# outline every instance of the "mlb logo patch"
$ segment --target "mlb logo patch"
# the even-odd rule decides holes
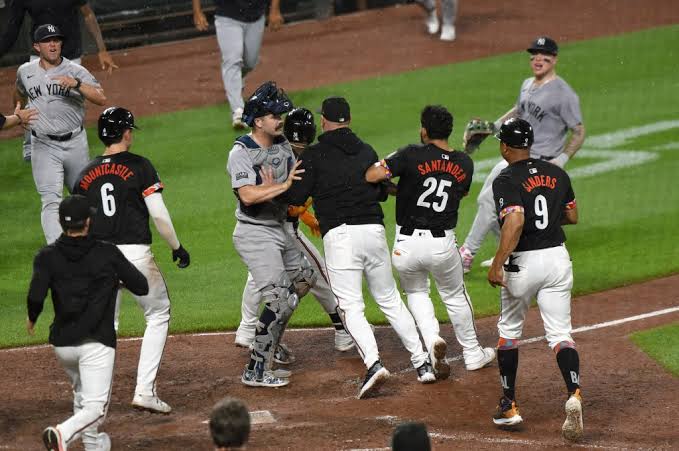
[[[537,168],[530,168],[529,171],[530,174],[536,174],[538,172]]]

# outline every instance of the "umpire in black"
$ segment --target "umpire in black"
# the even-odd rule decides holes
[[[310,195],[313,199],[313,204],[323,238],[327,270],[331,288],[338,300],[338,312],[344,321],[347,330],[354,340],[368,371],[358,395],[358,399],[370,396],[391,374],[381,363],[376,340],[364,313],[365,308],[362,290],[362,280],[364,273],[373,297],[410,353],[413,366],[418,369],[418,380],[422,369],[426,374],[431,366],[421,344],[414,320],[402,301],[393,278],[389,248],[386,241],[382,210],[379,201],[387,197],[380,185],[368,183],[365,179],[365,171],[378,160],[375,150],[350,130],[351,114],[348,102],[343,97],[332,97],[323,100],[321,126],[324,132],[318,139],[318,143],[307,148],[302,157],[301,169],[305,170],[301,180],[294,182],[288,193],[292,205],[303,205]],[[435,380],[432,372],[431,381]]]
[[[133,293],[143,295],[148,293],[148,280],[123,255],[114,244],[88,238],[88,232],[93,212],[85,196],[75,195],[64,199],[59,206],[59,219],[64,232],[55,242],[41,249],[34,259],[33,274],[27,299],[28,309],[27,331],[33,336],[35,324],[42,310],[47,293],[51,291],[55,317],[50,327],[49,342],[53,345],[57,358],[71,379],[74,393],[74,415],[57,426],[45,428],[42,439],[47,449],[63,450],[81,436],[85,449],[110,449],[110,439],[106,433],[98,433],[97,428],[104,420],[109,402],[116,346],[116,333],[114,329],[114,311],[118,287],[121,282]]]

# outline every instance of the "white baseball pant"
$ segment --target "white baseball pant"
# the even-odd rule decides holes
[[[474,322],[473,308],[463,280],[462,261],[457,248],[454,230],[447,230],[444,237],[433,237],[431,231],[415,229],[411,235],[400,234],[401,227],[397,226],[392,258],[393,264],[400,274],[401,289],[407,294],[408,306],[418,326],[428,350],[432,350],[435,339],[439,337],[440,329],[433,304],[429,295],[430,291],[429,274],[433,276],[442,301],[445,306],[454,329],[457,340],[463,349],[463,355],[466,363],[473,363],[486,358],[479,343]]]
[[[146,277],[149,287],[149,293],[144,296],[133,295],[144,312],[146,327],[141,346],[138,368],[135,394],[156,396],[156,378],[161,362],[168,333],[170,318],[170,301],[165,281],[155,261],[153,254],[149,245],[139,245],[135,244],[117,246],[129,261]],[[120,305],[122,298],[122,290],[119,290],[116,301],[115,327],[118,331],[118,321]]]
[[[373,333],[364,313],[365,307],[362,288],[362,279],[365,274],[369,290],[380,308],[410,354],[412,363],[415,368],[421,366],[427,359],[427,353],[423,350],[415,322],[412,316],[402,301],[393,277],[390,255],[383,226],[379,224],[351,225],[344,224],[330,230],[323,238],[327,271],[330,282],[330,286],[338,301],[338,311],[343,318],[346,329],[352,337],[367,368],[379,360],[378,347]]]
[[[71,380],[74,395],[73,408],[74,415],[56,426],[68,447],[78,438],[82,438],[85,450],[89,451],[97,449],[98,426],[102,424],[106,416],[110,399],[115,355],[115,349],[93,341],[87,341],[78,346],[54,347],[55,354]]]
[[[547,340],[551,349],[561,342],[573,342],[570,310],[571,306],[571,291],[573,284],[572,264],[567,248],[563,245],[545,249],[512,253],[511,262],[519,268],[518,272],[505,271],[505,280],[507,287],[501,289],[501,312],[498,324],[498,330],[500,338],[517,340],[521,338],[526,314],[532,299],[537,297],[537,302],[544,325]]]
[[[326,272],[324,259],[316,247],[304,234],[299,228],[295,230],[292,223],[286,223],[285,228],[287,233],[292,237],[295,244],[300,250],[318,276],[315,284],[310,291],[328,314],[336,313],[337,301],[330,288]],[[248,272],[248,277],[243,291],[241,309],[241,321],[236,333],[236,343],[243,345],[253,342],[256,332],[256,327],[259,317],[259,310],[262,303],[261,293],[257,288],[252,275]]]
[[[489,232],[493,232],[497,238],[500,234],[500,227],[497,218],[492,188],[492,183],[502,170],[508,166],[508,163],[503,159],[495,165],[486,178],[477,199],[478,209],[472,225],[463,245],[468,250],[474,255],[478,252],[485,238]]]

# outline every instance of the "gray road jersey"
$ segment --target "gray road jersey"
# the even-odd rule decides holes
[[[228,156],[227,171],[231,178],[231,185],[234,190],[247,185],[261,185],[261,178],[259,174],[259,169],[266,166],[274,168],[274,175],[276,183],[284,182],[295,163],[294,153],[287,141],[267,148],[248,148],[242,141],[236,141]],[[239,201],[236,211],[236,218],[241,221],[264,225],[280,225],[287,219],[287,203],[282,203],[274,200],[244,208]]]
[[[85,97],[77,90],[62,87],[51,77],[60,76],[78,77],[84,83],[100,87],[99,82],[83,67],[65,58],[64,58],[59,66],[46,70],[41,67],[38,59],[25,63],[19,67],[17,74],[16,87],[21,94],[28,97],[28,106],[37,109],[39,113],[38,117],[31,127],[39,134],[61,135],[73,131],[83,124],[85,112]]]
[[[520,117],[530,123],[534,131],[534,141],[531,151],[531,157],[537,158],[542,157],[555,157],[563,151],[569,130],[582,123],[582,116],[578,96],[574,91],[564,80],[559,77],[547,83],[537,87],[533,86],[534,78],[530,77],[523,82],[516,106]]]

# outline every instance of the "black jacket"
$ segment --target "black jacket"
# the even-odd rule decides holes
[[[49,342],[55,346],[75,346],[87,339],[99,342],[115,349],[116,335],[114,328],[115,302],[120,280],[133,294],[142,295],[148,294],[148,283],[144,275],[135,268],[113,244],[84,237],[70,237],[62,235],[56,242],[41,249],[34,259],[33,276],[31,281],[27,300],[29,321],[35,322],[42,311],[48,289],[51,290],[55,316],[50,329]]]
[[[319,222],[322,235],[326,234],[329,230],[342,224],[383,224],[383,213],[379,202],[385,194],[380,185],[366,182],[365,177],[366,170],[379,159],[375,151],[369,144],[362,141],[348,128],[340,128],[318,136],[318,143],[307,148],[301,156],[302,163],[300,168],[306,171],[301,175],[302,180],[294,182],[288,194],[290,203],[294,205],[302,205],[310,195],[313,199],[314,211]]]

